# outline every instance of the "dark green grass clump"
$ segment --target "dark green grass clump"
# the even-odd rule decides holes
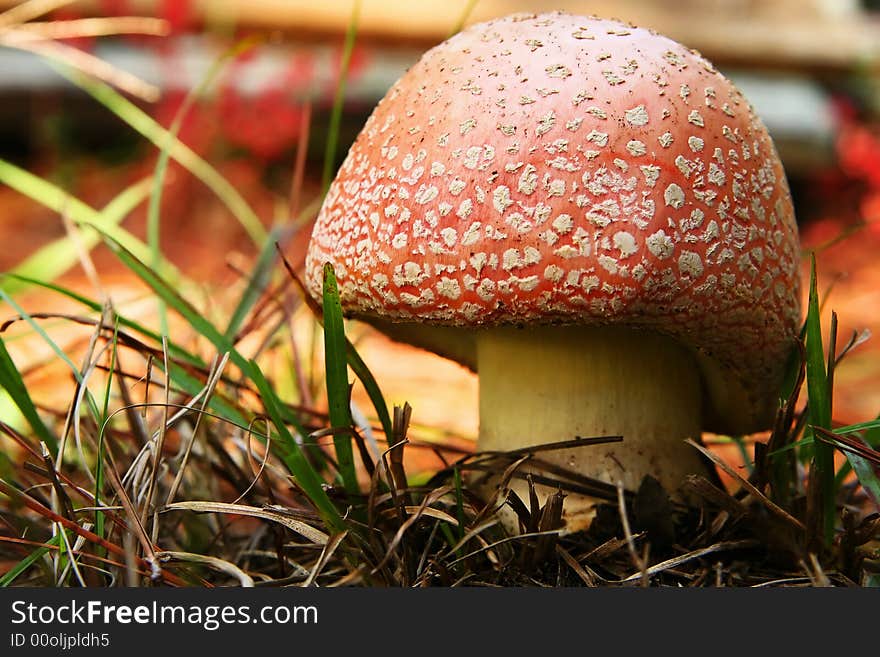
[[[0,348],[0,380],[29,427],[25,432],[0,422],[0,431],[15,448],[3,463],[0,490],[0,554],[9,568],[0,578],[2,586],[149,585],[573,586],[700,586],[877,585],[880,516],[870,511],[877,501],[877,422],[833,429],[829,420],[834,367],[846,353],[822,355],[815,284],[805,328],[805,345],[793,359],[787,396],[768,442],[755,441],[745,477],[704,446],[693,444],[735,481],[733,495],[716,480],[694,475],[684,484],[687,505],[674,501],[649,477],[637,491],[626,491],[559,469],[548,475],[541,466],[541,451],[613,439],[598,437],[505,454],[468,454],[418,438],[409,405],[389,411],[377,383],[346,336],[332,269],[326,268],[323,309],[310,302],[323,327],[324,361],[319,380],[299,382],[325,396],[328,414],[286,401],[262,368],[283,358],[279,335],[296,330],[291,314],[308,298],[284,283],[271,287],[266,276],[275,249],[266,247],[224,330],[217,328],[156,272],[111,238],[104,236],[117,255],[198,338],[199,349],[187,348],[100,304],[56,285],[42,285],[82,305],[84,314],[60,319],[92,327],[80,367],[52,343],[71,371],[71,401],[67,408],[38,408],[5,345]],[[566,493],[590,494],[603,502],[588,533],[560,533]],[[433,450],[447,465],[426,477],[408,477],[405,456],[416,450]],[[350,373],[372,399],[377,425],[352,420]],[[559,490],[541,507],[536,494],[521,500],[506,487],[513,477]],[[0,327],[7,336],[20,324],[42,332],[41,323],[58,318],[27,313],[6,295],[18,314]],[[485,500],[471,491],[486,472],[503,473],[494,499]],[[245,340],[267,324],[274,327],[250,356],[243,355]],[[816,476],[823,458],[832,464],[832,477]],[[507,506],[515,521],[500,522],[496,511]],[[290,358],[289,366],[309,361],[301,352]],[[834,450],[847,456],[835,472]],[[810,401],[797,404],[804,388]]]

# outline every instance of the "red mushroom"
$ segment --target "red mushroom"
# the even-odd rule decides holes
[[[315,225],[306,269],[309,288],[320,298],[322,264],[334,264],[345,310],[406,341],[428,347],[477,370],[480,378],[480,450],[507,450],[583,436],[622,434],[622,444],[578,447],[540,456],[579,473],[633,489],[650,473],[672,493],[686,474],[705,470],[698,453],[683,441],[706,430],[737,434],[765,429],[773,418],[784,364],[799,325],[798,236],[785,173],[767,131],[738,90],[699,54],[654,32],[602,19],[555,13],[509,17],[475,25],[432,49],[396,83],[374,111],[337,175]],[[568,526],[579,526],[590,513],[590,499],[567,499]]]

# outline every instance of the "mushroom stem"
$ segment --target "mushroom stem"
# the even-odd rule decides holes
[[[623,442],[541,452],[540,459],[583,475],[636,490],[646,474],[654,475],[674,498],[686,474],[707,472],[699,453],[684,442],[686,438],[700,439],[701,393],[699,369],[691,353],[673,339],[654,333],[614,327],[546,326],[526,329],[493,328],[477,334],[477,358],[480,387],[480,451],[505,451],[581,437],[622,435]],[[566,529],[576,530],[589,525],[596,500],[570,493],[565,500]],[[527,484],[515,479],[511,487],[527,500]],[[544,488],[541,501],[553,490]]]

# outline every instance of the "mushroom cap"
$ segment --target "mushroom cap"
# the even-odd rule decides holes
[[[439,328],[539,324],[623,325],[670,335],[694,350],[708,388],[707,429],[733,433],[764,429],[773,417],[782,373],[800,323],[798,232],[784,170],[769,135],[743,95],[700,54],[651,31],[600,18],[554,13],[511,16],[474,25],[428,51],[389,91],[367,121],[330,188],[315,225],[306,264],[307,286],[320,299],[323,263],[333,263],[345,313],[377,323],[390,332],[412,336],[409,324],[434,324],[424,342],[467,363],[469,348],[442,347],[450,335],[469,333]]]

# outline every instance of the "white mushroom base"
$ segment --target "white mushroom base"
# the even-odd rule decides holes
[[[477,338],[477,366],[480,389],[480,431],[477,451],[506,451],[582,437],[621,435],[624,442],[538,452],[536,458],[615,486],[620,481],[627,490],[637,490],[645,474],[653,475],[674,498],[686,474],[707,472],[707,466],[698,451],[684,442],[686,438],[700,439],[701,389],[699,370],[691,352],[671,339],[654,333],[610,327],[547,327],[524,329],[504,328],[481,331]],[[584,529],[593,518],[596,499],[569,492],[564,503],[565,531]],[[528,484],[515,477],[509,485],[528,505]],[[536,486],[542,504],[556,488]],[[496,484],[490,480],[484,492]]]

